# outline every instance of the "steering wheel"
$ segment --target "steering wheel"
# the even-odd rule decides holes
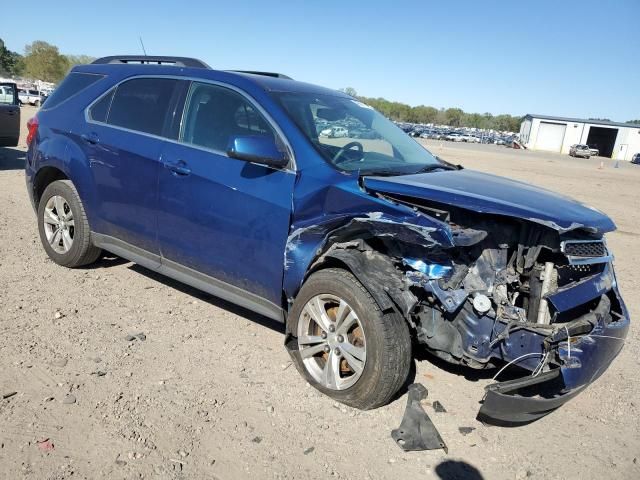
[[[360,160],[363,156],[363,146],[360,142],[352,141],[341,147],[339,151],[335,154],[331,162],[337,165],[337,164],[341,163],[348,159],[343,160],[339,161],[338,160],[346,151],[356,147],[356,148],[360,155]]]

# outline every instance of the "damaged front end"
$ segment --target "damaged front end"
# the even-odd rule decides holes
[[[434,355],[448,362],[478,369],[502,367],[495,379],[507,368],[510,375],[518,366],[524,374],[519,378],[489,385],[478,416],[484,421],[502,424],[523,424],[544,416],[570,399],[599,377],[621,350],[629,325],[629,316],[618,291],[610,255],[601,230],[582,225],[565,228],[550,223],[493,212],[481,212],[395,193],[370,191],[378,199],[410,212],[405,218],[392,217],[385,213],[367,214],[342,222],[334,229],[317,225],[297,231],[290,239],[287,261],[293,265],[301,249],[314,256],[309,272],[331,262],[346,266],[368,289],[383,309],[394,309],[406,318],[418,342]]]
[[[629,326],[628,314],[618,293],[610,255],[603,238],[595,238],[584,231],[561,234],[544,226],[512,219],[482,219],[456,210],[447,216],[454,232],[469,237],[469,231],[487,233],[475,243],[448,250],[449,262],[443,262],[433,258],[402,258],[403,264],[411,268],[403,274],[412,284],[412,290],[420,300],[412,316],[418,340],[437,356],[449,362],[480,368],[514,364],[530,373],[521,378],[488,386],[479,416],[482,420],[505,424],[527,423],[543,416],[572,398],[601,374],[620,351]]]

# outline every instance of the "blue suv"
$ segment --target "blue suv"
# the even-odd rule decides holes
[[[105,57],[74,68],[29,123],[26,180],[45,252],[59,265],[76,268],[96,261],[105,250],[285,324],[285,345],[299,371],[310,384],[336,400],[364,410],[388,403],[409,380],[414,351],[420,348],[445,361],[478,369],[508,367],[513,379],[488,385],[480,416],[498,422],[526,423],[547,414],[594,382],[620,351],[629,326],[629,315],[620,296],[604,234],[616,228],[607,215],[565,197],[527,184],[461,168],[439,159],[372,108],[343,93],[292,80],[284,75],[260,72],[218,71],[190,57]]]

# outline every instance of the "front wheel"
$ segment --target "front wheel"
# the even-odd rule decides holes
[[[310,276],[301,289],[294,303],[290,316],[290,330],[297,338],[297,349],[292,350],[292,356],[297,369],[311,385],[337,401],[359,409],[373,409],[388,403],[405,382],[408,376],[412,362],[411,339],[406,321],[395,312],[383,313],[368,291],[351,273],[345,270],[332,268],[317,272]]]

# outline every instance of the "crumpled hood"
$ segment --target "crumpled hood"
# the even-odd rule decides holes
[[[367,176],[363,178],[364,186],[369,190],[385,193],[417,198],[454,206],[478,212],[502,215],[524,219],[552,228],[561,233],[580,228],[584,228],[599,233],[615,230],[615,225],[609,217],[601,212],[565,196],[521,182],[472,170],[457,170],[435,171],[429,173],[388,177]]]

